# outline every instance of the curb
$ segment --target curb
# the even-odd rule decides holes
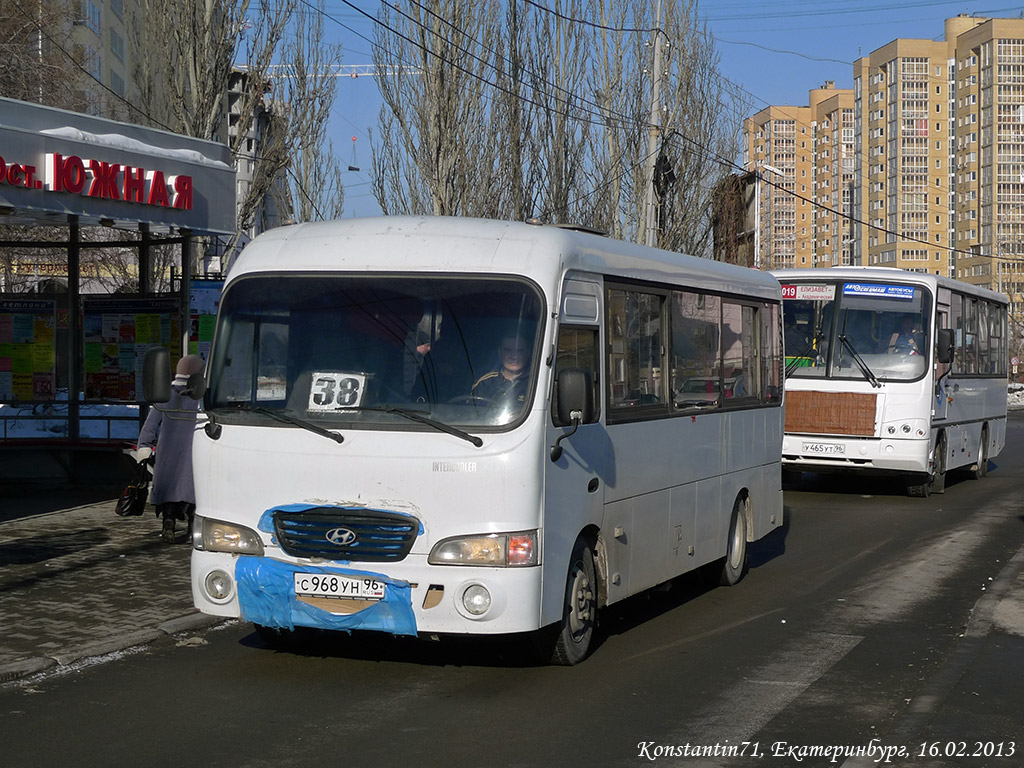
[[[147,645],[166,636],[209,628],[228,620],[223,617],[211,616],[194,612],[162,622],[154,628],[142,629],[107,640],[85,644],[77,648],[66,648],[45,656],[29,657],[0,665],[0,683],[5,683],[30,676],[57,667],[66,667],[86,659],[99,657],[134,647]]]

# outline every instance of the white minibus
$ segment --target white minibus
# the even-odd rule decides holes
[[[407,635],[531,633],[554,663],[574,664],[588,654],[599,609],[704,565],[726,584],[735,584],[747,569],[747,545],[781,525],[782,356],[780,287],[770,274],[648,248],[566,228],[446,217],[378,217],[282,227],[257,237],[230,267],[207,371],[203,423],[193,441],[197,504],[191,568],[194,603],[203,613],[247,619],[271,643],[298,626]]]
[[[786,369],[786,411],[783,465],[787,473],[848,471],[870,474],[898,474],[905,479],[908,493],[914,497],[944,492],[946,471],[960,468],[982,478],[1005,443],[1007,396],[1007,298],[1001,294],[947,278],[889,268],[841,267],[826,269],[780,270],[774,273],[783,286]]]

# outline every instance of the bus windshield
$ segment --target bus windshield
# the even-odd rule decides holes
[[[217,420],[270,425],[296,424],[296,419],[326,428],[392,429],[399,424],[408,429],[429,430],[431,426],[502,427],[519,421],[532,399],[536,374],[543,301],[535,287],[521,279],[460,276],[391,276],[319,274],[273,274],[240,278],[223,296],[211,362],[207,408],[217,412]]]
[[[922,287],[873,281],[783,285],[786,375],[799,378],[864,378],[876,384],[880,381],[907,381],[919,379],[928,369],[930,354],[930,296]]]

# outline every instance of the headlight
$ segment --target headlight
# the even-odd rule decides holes
[[[246,527],[195,515],[193,525],[193,545],[195,549],[216,552],[223,552],[261,556],[265,553],[259,534]]]
[[[536,531],[456,537],[444,540],[435,545],[428,558],[428,563],[438,565],[512,566],[533,566],[539,563]]]

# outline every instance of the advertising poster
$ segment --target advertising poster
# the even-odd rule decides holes
[[[191,285],[190,306],[190,326],[188,354],[198,354],[204,361],[208,360],[223,283],[223,280],[202,280],[194,278]]]
[[[85,380],[85,400],[109,402],[142,402],[142,364],[147,350],[155,346],[163,346],[171,352],[172,364],[181,356],[180,311],[180,301],[176,298],[154,299],[125,299],[105,298],[83,298],[82,308],[83,345],[82,349]]]
[[[55,400],[55,362],[57,313],[55,299],[36,299],[26,300],[8,296],[0,298],[0,402],[47,402]]]

